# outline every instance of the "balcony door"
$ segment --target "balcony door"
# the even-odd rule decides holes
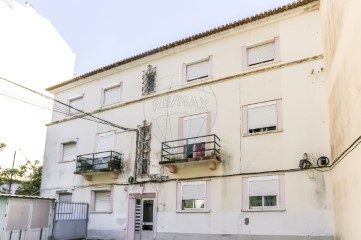
[[[97,143],[95,160],[94,167],[96,169],[102,169],[106,168],[111,156],[109,151],[115,150],[114,149],[114,132],[108,132],[106,133],[98,134],[97,139]]]
[[[194,158],[201,157],[205,156],[205,146],[207,131],[207,115],[205,114],[196,115],[183,118],[183,132],[184,158]]]

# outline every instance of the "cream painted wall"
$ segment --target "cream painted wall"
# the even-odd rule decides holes
[[[313,165],[320,155],[330,156],[326,96],[319,26],[319,14],[316,2],[294,11],[290,11],[279,16],[246,25],[145,58],[54,90],[56,98],[63,101],[79,94],[84,94],[84,110],[122,126],[135,128],[145,120],[152,123],[150,174],[161,174],[169,177],[169,182],[144,184],[144,190],[157,192],[157,233],[203,233],[218,234],[315,236],[332,238],[333,228],[330,176],[328,172],[322,173],[311,170],[290,172],[285,171],[286,210],[273,212],[242,212],[242,178],[263,171],[275,171],[278,175],[288,169],[297,169],[304,152],[308,154]],[[128,177],[133,175],[135,148],[135,135],[104,125],[54,114],[52,123],[48,127],[42,196],[53,196],[57,190],[73,189],[73,200],[89,202],[92,186],[114,184],[113,214],[91,214],[89,225],[91,231],[107,232],[108,236],[124,236],[127,213],[127,197],[130,191],[140,191],[140,184],[128,185]],[[178,121],[180,117],[211,111],[211,133],[216,133],[221,140],[222,163],[213,172],[204,165],[181,166],[175,175],[158,164],[160,160],[161,142],[178,139]],[[63,140],[78,138],[77,155],[95,152],[95,135],[107,131],[118,131],[115,150],[124,153],[126,168],[115,181],[104,175],[94,176],[90,183],[78,175],[74,175],[75,162],[59,163],[60,144]],[[284,129],[280,132],[250,136],[241,136],[242,120],[241,109],[244,105],[282,98]],[[197,179],[204,177],[211,182],[210,213],[176,213],[176,180]],[[280,36],[281,48],[280,52],[281,61],[242,70],[242,46],[267,40]],[[182,82],[182,64],[207,57],[213,56],[213,77],[186,84]],[[106,107],[100,107],[101,88],[118,82],[123,82],[123,102]],[[149,63],[157,67],[157,92],[149,97],[141,97],[141,74]],[[180,98],[195,99],[198,105],[180,104],[174,100]],[[250,225],[244,225],[245,217],[250,219]],[[207,101],[206,108],[199,103]],[[147,180],[146,176],[137,180]],[[59,178],[67,180],[59,182]]]
[[[356,0],[335,1],[333,0],[323,0],[321,5],[322,15],[322,22],[325,50],[325,58],[330,117],[331,141],[332,159],[336,159],[360,136],[361,130],[360,116],[361,102],[360,92],[361,86],[361,73],[359,61],[359,57],[361,53],[361,49],[358,45],[361,39],[361,31],[359,27],[360,17],[361,2]],[[361,179],[358,170],[361,166],[360,160],[361,156],[360,145],[343,157],[341,161],[333,167],[332,172],[335,222],[336,240],[344,239],[351,240],[361,239],[361,232],[359,228],[361,207],[358,203],[361,201],[360,187],[361,187]]]

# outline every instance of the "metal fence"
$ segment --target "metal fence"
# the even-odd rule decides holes
[[[55,207],[54,221],[53,234],[53,239],[66,239],[87,238],[87,231],[88,217],[89,207],[88,203],[64,202],[56,202]]]

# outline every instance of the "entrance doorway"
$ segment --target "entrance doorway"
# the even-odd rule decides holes
[[[135,210],[135,230],[134,237],[135,235],[135,240],[149,240],[153,239],[154,233],[154,201],[153,199],[145,198],[137,198],[136,200],[135,198],[136,203]]]
[[[127,240],[151,240],[155,239],[156,233],[156,195],[154,192],[148,193],[129,193],[128,210],[128,221],[127,236]]]

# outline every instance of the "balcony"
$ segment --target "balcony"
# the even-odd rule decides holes
[[[122,154],[114,151],[104,151],[106,152],[101,152],[89,154],[81,155],[77,156],[76,169],[75,173],[83,176],[86,180],[91,181],[93,175],[100,174],[109,174],[112,178],[116,179],[121,169]]]
[[[159,164],[165,166],[169,169],[171,173],[176,173],[179,166],[191,165],[196,164],[208,164],[209,169],[214,170],[217,168],[217,164],[221,162],[220,151],[220,140],[215,134],[203,136],[188,138],[164,142],[162,144],[161,156],[161,160]]]

